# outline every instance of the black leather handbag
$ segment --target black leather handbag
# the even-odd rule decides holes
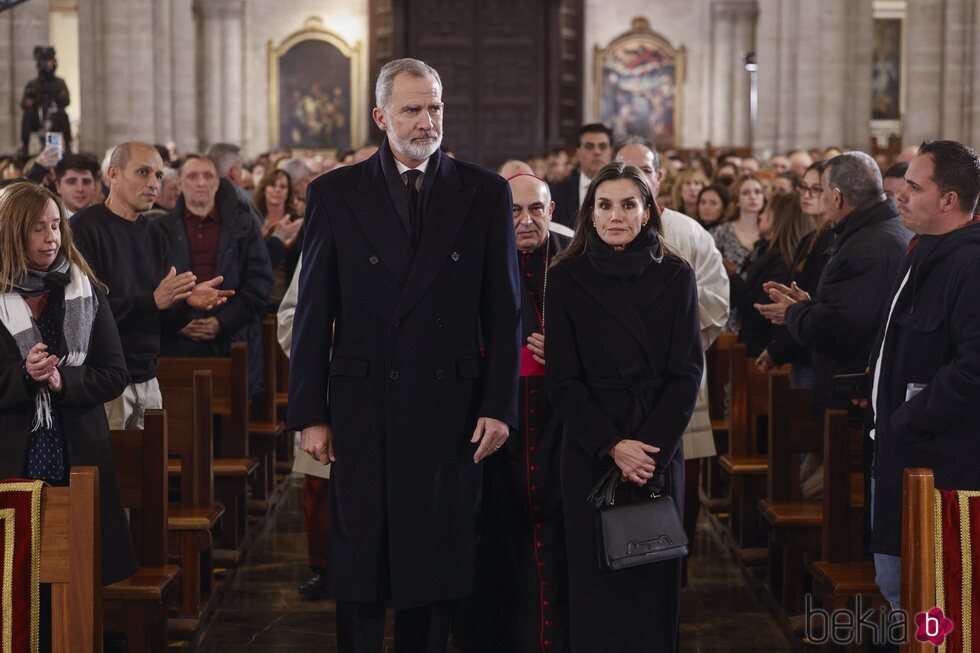
[[[663,493],[666,483],[665,474],[657,472],[645,488],[651,498],[617,505],[616,492],[621,473],[618,467],[614,467],[603,476],[588,497],[589,504],[596,508],[596,521],[599,567],[604,570],[617,570],[682,557],[688,554],[688,539],[676,507],[671,497]]]

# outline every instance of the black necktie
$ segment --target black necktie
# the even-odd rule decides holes
[[[404,173],[407,185],[410,192],[411,203],[410,210],[410,220],[411,232],[410,237],[413,249],[417,249],[420,240],[421,234],[422,211],[420,203],[420,194],[418,188],[418,179],[422,176],[423,172],[413,169]]]

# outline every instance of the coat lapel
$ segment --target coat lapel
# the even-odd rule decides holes
[[[440,155],[437,171],[425,208],[422,237],[396,310],[396,315],[405,315],[423,295],[450,257],[450,250],[457,239],[468,214],[471,203],[476,193],[475,188],[463,186],[451,158]]]
[[[595,271],[585,256],[581,256],[575,264],[567,266],[569,273],[578,284],[608,311],[610,315],[620,322],[633,337],[644,353],[652,371],[656,369],[655,358],[650,337],[637,306],[622,285],[612,278],[601,274]],[[642,284],[642,277],[652,274],[653,264],[643,274],[640,281],[634,284],[633,292],[640,292],[646,284]]]
[[[397,279],[403,280],[408,274],[412,261],[412,252],[409,238],[400,224],[401,220],[391,199],[381,167],[380,153],[376,153],[367,163],[356,187],[346,193],[348,202],[364,232],[376,251],[381,263],[385,265]]]

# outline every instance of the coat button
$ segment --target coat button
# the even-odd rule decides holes
[[[445,370],[440,369],[435,371],[435,378],[440,381],[444,379],[446,376]]]
[[[392,326],[396,328],[400,327],[400,321],[396,320],[392,323]]]
[[[444,326],[444,322],[442,318],[437,318],[434,322],[434,323],[437,328],[441,328]]]
[[[388,375],[388,378],[392,380],[396,380],[399,378],[399,374],[397,370],[391,370]]]
[[[371,265],[375,265],[379,263],[379,257],[375,255],[373,255],[369,257],[369,262]]]
[[[458,252],[454,251],[451,254],[451,258],[454,262],[458,262],[460,258],[460,254]]]

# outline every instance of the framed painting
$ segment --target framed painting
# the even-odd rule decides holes
[[[900,120],[901,116],[902,77],[901,73],[902,69],[901,63],[903,20],[899,18],[875,18],[873,22],[872,108],[872,120]]]
[[[684,79],[684,48],[676,49],[659,34],[651,30],[649,23],[643,18],[635,18],[629,31],[612,40],[605,48],[595,47],[596,114],[600,121],[612,128],[616,143],[634,135],[648,139],[659,148],[677,148],[682,112],[682,87]]]
[[[269,41],[269,77],[270,145],[314,150],[331,149],[354,149],[364,138],[365,120],[361,87],[361,56],[359,43],[351,47],[339,36],[325,29],[318,18],[312,17],[306,21],[303,29],[289,36],[277,48]]]

